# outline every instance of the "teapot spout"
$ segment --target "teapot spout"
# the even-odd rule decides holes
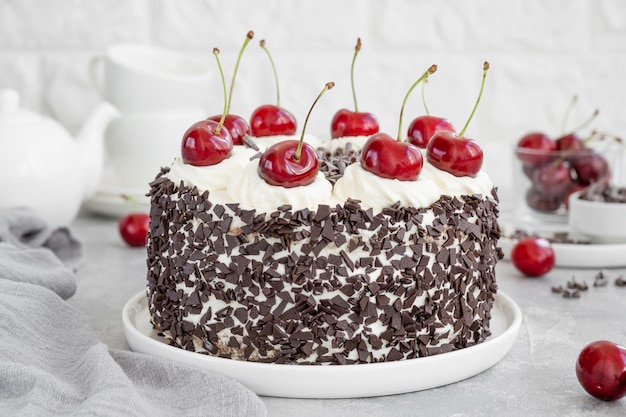
[[[103,102],[95,109],[91,115],[83,125],[77,135],[77,144],[79,149],[80,161],[78,161],[84,178],[84,198],[88,198],[96,192],[100,182],[104,168],[105,158],[105,134],[108,124],[113,120],[120,116],[119,112],[114,106],[107,102]]]

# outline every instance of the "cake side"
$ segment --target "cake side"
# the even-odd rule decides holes
[[[458,197],[442,196],[429,208],[401,207],[397,205],[378,211],[362,208],[358,201],[349,199],[340,205],[320,205],[315,209],[292,210],[289,206],[278,207],[275,211],[263,213],[213,201],[209,192],[173,182],[161,173],[151,185],[151,224],[148,237],[148,299],[153,323],[172,343],[185,349],[229,358],[279,363],[322,364],[368,363],[422,357],[467,347],[483,341],[489,334],[490,313],[496,291],[495,266],[502,255],[498,245],[497,196],[465,195]]]

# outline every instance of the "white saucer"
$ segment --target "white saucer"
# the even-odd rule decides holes
[[[130,347],[135,351],[171,359],[178,362],[220,373],[237,380],[258,394],[266,396],[300,398],[349,398],[383,396],[418,391],[454,383],[481,373],[499,362],[511,349],[517,337],[522,319],[521,311],[512,299],[501,292],[496,295],[492,314],[491,327],[492,335],[480,344],[467,348],[429,357],[383,363],[348,365],[283,365],[240,361],[209,356],[188,351],[169,345],[164,338],[159,336],[150,323],[145,290],[140,292],[125,303],[122,316],[124,332]]]
[[[150,205],[150,199],[144,195],[131,195],[121,191],[118,193],[101,193],[99,192],[84,202],[83,207],[94,213],[100,214],[113,217],[120,217],[135,212],[142,212],[149,213]]]
[[[626,243],[604,244],[599,244],[591,243],[587,244],[563,243],[553,243],[552,245],[555,255],[555,265],[559,267],[584,268],[607,268],[622,267],[626,266]],[[516,241],[513,239],[502,237],[498,244],[502,249],[505,255],[505,259],[510,259],[510,253]]]

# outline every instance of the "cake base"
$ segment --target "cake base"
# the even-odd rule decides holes
[[[496,294],[492,311],[491,325],[492,333],[484,342],[474,347],[432,357],[370,365],[364,364],[337,366],[304,366],[282,365],[232,360],[188,351],[168,344],[168,340],[154,330],[150,320],[145,290],[130,299],[124,307],[122,315],[123,328],[130,347],[133,351],[153,355],[194,367],[218,373],[239,381],[259,395],[289,398],[358,398],[400,394],[434,388],[457,382],[483,372],[498,363],[510,350],[516,341],[522,321],[521,310],[510,297],[501,291]]]

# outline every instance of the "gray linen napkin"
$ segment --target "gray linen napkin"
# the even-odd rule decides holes
[[[29,211],[0,211],[0,416],[70,416],[179,416],[263,416],[267,413],[259,397],[239,383],[221,375],[135,352],[109,350],[98,338],[83,314],[62,300],[75,292],[74,268],[83,260],[82,246],[67,229],[50,230]]]
[[[76,292],[76,285],[75,278],[72,272],[80,266],[84,257],[82,244],[74,238],[67,227],[52,229],[48,228],[46,223],[29,209],[16,209],[0,210],[0,245],[2,256],[0,260],[0,278],[21,282],[27,282],[45,287],[53,291],[65,300],[70,297]]]

